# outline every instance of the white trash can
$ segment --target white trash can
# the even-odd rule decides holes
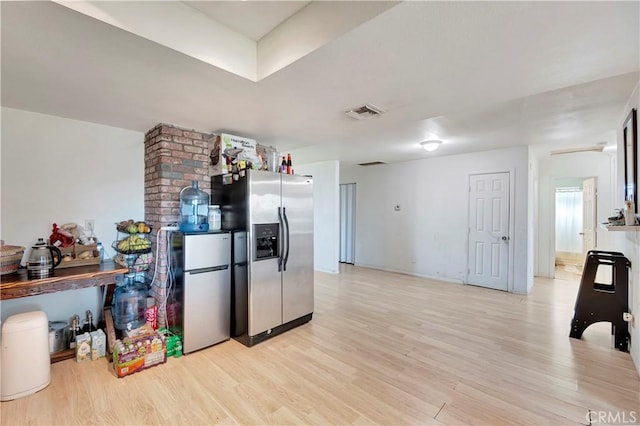
[[[0,401],[7,401],[23,397],[34,393],[49,385],[51,369],[50,363],[48,319],[45,313],[41,311],[35,311],[11,316],[7,318],[2,326],[1,347],[0,353],[1,357],[0,363],[1,367]]]

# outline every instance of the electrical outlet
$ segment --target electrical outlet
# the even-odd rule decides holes
[[[85,224],[84,226],[85,230],[89,232],[89,233],[93,233],[95,229],[95,223],[94,219],[85,219]]]

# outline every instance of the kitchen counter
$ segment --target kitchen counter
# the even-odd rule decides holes
[[[115,283],[116,278],[127,273],[128,269],[117,265],[112,261],[105,261],[101,264],[54,270],[54,276],[41,279],[28,279],[26,268],[22,268],[16,273],[4,276],[0,280],[0,300],[6,300],[38,295],[107,285]]]
[[[101,264],[60,269],[54,269],[54,276],[41,279],[28,279],[26,267],[15,273],[3,276],[0,281],[0,300],[7,300],[72,290],[103,286],[108,286],[107,298],[106,303],[110,303],[114,285],[117,279],[127,273],[128,269],[120,266],[109,260]],[[107,348],[109,355],[115,339],[115,334],[110,309],[105,307],[105,317],[107,340]],[[68,349],[51,355],[51,363],[75,357],[75,349]]]

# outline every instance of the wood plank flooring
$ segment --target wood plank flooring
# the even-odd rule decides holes
[[[588,411],[633,414],[640,422],[640,380],[629,355],[612,348],[609,326],[588,328],[582,341],[567,337],[578,282],[537,279],[532,295],[522,296],[486,289],[343,265],[339,275],[316,273],[316,307],[313,321],[248,349],[233,340],[178,358],[170,358],[167,363],[119,380],[105,359],[82,364],[70,360],[52,364],[52,381],[48,387],[34,395],[0,404],[2,425],[45,424],[109,424],[128,425],[151,424],[175,425],[190,424],[368,424],[452,424],[538,424],[588,424]]]

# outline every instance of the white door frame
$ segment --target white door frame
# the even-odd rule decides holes
[[[339,263],[349,263],[355,265],[355,257],[356,223],[356,195],[357,187],[355,182],[350,183],[343,183],[339,184],[340,200],[340,215],[339,219],[340,223],[339,250]],[[350,258],[352,262],[342,262],[343,238],[343,218],[342,191],[342,187],[347,185],[353,185],[353,196],[352,203],[353,201],[352,216],[352,224],[350,232],[351,245],[351,249]]]
[[[507,280],[508,278],[507,292],[512,293],[514,290],[514,248],[517,241],[515,233],[515,184],[516,168],[511,168],[504,170],[473,172],[468,172],[466,178],[466,182],[468,190],[466,199],[467,209],[467,215],[466,260],[464,284],[469,284],[469,267],[468,269],[470,255],[469,250],[469,231],[471,224],[469,215],[470,211],[469,198],[468,194],[470,190],[471,182],[471,176],[476,175],[480,175],[500,173],[509,173],[509,234],[508,263]]]
[[[550,177],[549,188],[550,200],[548,200],[550,204],[551,216],[553,219],[553,226],[550,226],[549,233],[549,240],[547,243],[550,274],[549,273],[551,279],[555,279],[555,259],[556,261],[555,250],[556,237],[555,228],[556,206],[555,197],[555,192],[557,181],[561,179],[585,179],[594,178],[596,183],[595,189],[596,205],[596,218],[595,241],[596,247],[598,242],[597,229],[598,199],[598,193],[599,181],[598,177],[593,175],[587,176],[575,176],[553,175]]]

